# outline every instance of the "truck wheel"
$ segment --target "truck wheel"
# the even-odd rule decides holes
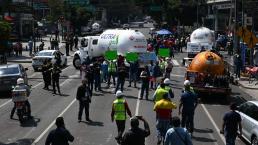
[[[74,56],[73,63],[74,67],[77,69],[79,69],[81,65],[81,61],[79,57],[77,55],[75,58]]]

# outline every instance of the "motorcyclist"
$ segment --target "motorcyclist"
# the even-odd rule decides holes
[[[17,81],[17,85],[15,86],[13,90],[15,91],[22,90],[26,90],[27,94],[27,97],[25,101],[25,104],[28,110],[28,118],[32,118],[31,113],[31,109],[30,104],[28,100],[28,98],[30,94],[31,90],[30,92],[30,86],[26,85],[23,78],[18,78]],[[10,119],[12,119],[16,109],[16,105],[14,103],[14,106],[11,112]]]

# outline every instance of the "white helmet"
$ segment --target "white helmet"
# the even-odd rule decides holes
[[[184,82],[184,86],[190,86],[190,84],[191,84],[189,80],[185,80]]]
[[[118,90],[115,95],[117,96],[115,97],[122,97],[124,94],[123,95],[122,91]]]
[[[171,79],[166,78],[163,82],[164,84],[168,85],[172,83],[170,80]]]
[[[17,81],[17,85],[22,84],[24,83],[24,79],[22,78],[18,78]]]

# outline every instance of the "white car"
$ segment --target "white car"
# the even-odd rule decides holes
[[[238,112],[240,113],[242,120],[242,135],[244,139],[245,139],[251,143],[251,145],[258,145],[258,101],[248,101],[242,104],[238,107]]]
[[[43,50],[39,52],[32,58],[32,66],[35,71],[38,71],[42,69],[43,63],[46,60],[51,60],[52,64],[53,63],[57,60],[53,59],[55,58],[55,55],[60,55],[61,61],[60,65],[62,66],[66,66],[67,64],[67,57],[62,53],[58,50]]]

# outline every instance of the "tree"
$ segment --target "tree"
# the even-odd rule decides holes
[[[48,0],[48,4],[50,9],[50,16],[49,14],[48,19],[52,22],[56,22],[60,17],[61,16],[64,14],[64,4],[63,0]]]

